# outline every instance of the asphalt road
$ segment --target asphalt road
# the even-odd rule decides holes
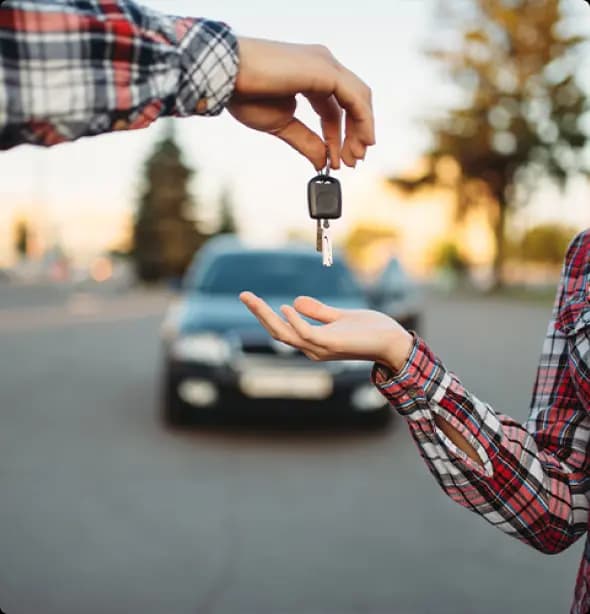
[[[552,613],[567,612],[582,544],[557,557],[544,556],[507,537],[444,497],[426,470],[400,418],[383,433],[331,428],[301,430],[227,427],[177,433],[164,430],[157,419],[158,329],[164,302],[158,294],[102,298],[2,287],[0,293],[0,606],[8,614],[136,614],[344,614],[353,613],[440,614]],[[512,303],[439,299],[428,302],[425,333],[432,346],[477,394],[516,418],[524,418],[549,306]]]

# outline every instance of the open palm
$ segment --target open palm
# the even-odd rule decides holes
[[[299,349],[311,359],[320,361],[356,359],[382,362],[398,369],[403,365],[409,353],[412,343],[412,336],[391,318],[382,313],[369,310],[350,310],[334,308],[310,297],[298,297],[292,305],[283,305],[280,309],[286,319],[281,318],[260,298],[250,292],[242,292],[240,298],[270,334],[274,338]],[[304,317],[317,321],[322,325],[311,325]]]

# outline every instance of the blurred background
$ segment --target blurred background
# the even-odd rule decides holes
[[[228,116],[159,121],[144,131],[115,133],[43,150],[26,146],[0,154],[0,486],[1,607],[7,612],[334,613],[421,613],[563,612],[569,607],[582,543],[556,558],[544,556],[507,537],[446,499],[426,470],[400,417],[393,416],[367,382],[371,364],[317,364],[270,340],[236,299],[240,289],[254,289],[276,306],[306,292],[340,306],[377,308],[420,333],[473,392],[502,412],[524,420],[564,253],[573,235],[589,226],[590,120],[590,10],[583,0],[409,0],[354,3],[312,2],[144,0],[146,5],[164,12],[225,20],[241,35],[322,44],[373,87],[378,142],[358,169],[338,171],[344,194],[343,218],[331,224],[338,253],[334,268],[324,270],[314,249],[315,225],[307,216],[306,184],[314,173],[309,163],[276,139],[244,129]],[[313,114],[302,102],[298,115],[318,127]]]

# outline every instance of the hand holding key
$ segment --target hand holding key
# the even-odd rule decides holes
[[[339,168],[341,159],[347,166],[355,166],[357,161],[364,159],[367,147],[375,143],[374,121],[370,89],[360,78],[337,61],[328,49],[320,45],[293,44],[250,38],[239,38],[240,65],[233,96],[227,109],[237,120],[247,126],[279,137],[309,159],[318,170],[325,166],[327,145],[333,170]],[[323,139],[294,116],[297,93],[305,96],[321,120]],[[342,144],[341,129],[343,112],[345,116],[345,138]]]
[[[299,297],[294,301],[293,306],[283,305],[281,309],[286,321],[273,311],[265,301],[250,292],[241,292],[240,299],[257,318],[270,335],[275,339],[299,349],[309,358],[316,361],[347,360],[365,360],[383,363],[395,370],[401,369],[409,356],[413,341],[412,336],[400,325],[388,316],[377,311],[337,309],[310,297]],[[311,325],[304,317],[317,321],[322,325]]]

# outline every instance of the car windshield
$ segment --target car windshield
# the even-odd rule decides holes
[[[244,290],[249,290],[262,297],[304,295],[326,297],[357,298],[361,295],[361,291],[350,271],[342,262],[335,261],[332,267],[323,267],[320,260],[306,255],[271,253],[244,253],[238,254],[225,254],[214,259],[204,270],[187,280],[187,288],[210,294],[236,294]]]

